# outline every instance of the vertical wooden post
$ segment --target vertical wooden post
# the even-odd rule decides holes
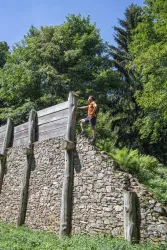
[[[5,155],[6,153],[6,149],[9,147],[11,140],[12,132],[13,128],[13,124],[11,120],[9,118],[7,121],[7,125],[5,134],[2,147],[1,154],[2,155],[6,156]]]
[[[11,140],[13,128],[13,124],[11,120],[9,119],[8,118],[7,123],[6,130],[3,142],[2,149],[0,153],[0,192],[1,192],[3,180],[4,172],[6,161],[6,149],[9,147]]]
[[[29,183],[31,168],[32,161],[33,155],[33,144],[35,140],[35,130],[37,113],[35,110],[31,110],[29,117],[28,136],[28,146],[25,150],[26,158],[26,164],[24,172],[23,180],[22,185],[20,202],[19,213],[17,221],[17,225],[20,226],[24,224],[26,216],[27,205],[28,201],[28,193]]]
[[[65,167],[63,184],[62,193],[61,207],[60,224],[60,236],[65,236],[70,234],[71,230],[71,221],[72,205],[72,201],[73,173],[73,168],[74,170],[73,161],[73,153],[74,147],[65,147]],[[75,95],[71,92],[70,91],[68,100],[69,104],[69,111],[67,127],[66,141],[70,143],[74,144],[75,135],[75,131],[76,115],[75,108],[77,105],[77,99]]]
[[[136,194],[135,192],[127,191],[124,194],[124,228],[125,240],[126,240],[130,243],[139,241],[138,240],[137,228],[136,211]]]

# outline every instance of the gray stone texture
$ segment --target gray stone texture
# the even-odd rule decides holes
[[[92,233],[99,232],[112,234],[113,236],[124,235],[124,227],[123,216],[124,200],[123,195],[126,188],[131,191],[135,191],[137,194],[137,216],[138,214],[137,222],[140,229],[140,239],[143,241],[150,239],[155,242],[160,241],[164,242],[167,235],[167,222],[166,211],[161,204],[156,202],[151,193],[132,176],[122,171],[107,154],[98,150],[97,148],[91,145],[87,139],[81,136],[77,136],[77,146],[75,154],[74,169],[75,167],[74,178],[74,192],[73,217],[72,232],[77,233],[81,232],[88,233]]]
[[[8,150],[4,176],[3,181],[2,190],[0,196],[0,218],[2,221],[13,222],[17,222],[18,213],[20,202],[21,189],[22,185],[22,181],[24,169],[24,167],[26,163],[26,157],[23,152],[24,150],[21,148],[12,148]]]
[[[72,234],[79,233],[101,233],[110,234],[123,237],[124,233],[123,222],[123,211],[124,203],[123,196],[125,189],[137,192],[138,199],[137,204],[138,224],[140,228],[140,238],[142,242],[150,239],[155,242],[165,241],[167,234],[167,220],[166,209],[159,203],[156,200],[149,191],[134,178],[120,169],[109,156],[89,143],[88,139],[81,136],[77,136],[77,145],[74,154],[74,178],[72,218]],[[60,217],[61,199],[64,170],[65,153],[63,147],[63,138],[57,138],[34,143],[34,159],[31,167],[31,171],[29,187],[29,195],[26,218],[25,224],[34,229],[41,229],[51,231],[58,234],[59,229]],[[20,201],[20,197],[26,159],[25,150],[18,147],[8,149],[7,156],[6,167],[0,199],[0,217],[2,221],[16,222],[17,220]]]
[[[62,186],[64,170],[64,151],[62,148],[62,139],[50,139],[50,140],[34,143],[34,162],[31,173],[29,187],[29,196],[27,210],[26,219],[26,223],[29,227],[37,229],[42,229],[59,233],[59,227],[61,199]]]

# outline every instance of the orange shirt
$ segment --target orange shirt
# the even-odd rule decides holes
[[[88,114],[89,118],[91,116],[97,117],[96,116],[95,112],[94,114],[90,114],[93,112],[94,108],[98,107],[97,106],[95,102],[96,101],[92,101],[88,106]]]

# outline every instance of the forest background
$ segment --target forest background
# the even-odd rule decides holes
[[[4,124],[7,118],[11,118],[16,125],[26,121],[29,113],[32,108],[39,110],[67,100],[69,91],[75,92],[79,97],[79,105],[86,105],[88,95],[94,95],[100,107],[100,112],[98,116],[97,135],[97,146],[106,151],[127,171],[134,175],[144,184],[165,204],[167,203],[167,100],[167,6],[166,0],[146,0],[143,6],[132,4],[125,9],[124,18],[118,20],[118,25],[114,27],[114,45],[102,40],[100,31],[92,21],[90,16],[85,17],[72,14],[67,16],[66,20],[63,24],[54,26],[43,26],[39,28],[32,26],[22,40],[14,45],[11,49],[5,40],[0,42],[0,125]],[[78,119],[84,115],[79,112]],[[90,132],[88,127],[87,133],[89,137]]]

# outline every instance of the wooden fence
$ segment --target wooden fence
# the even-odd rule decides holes
[[[69,106],[69,101],[41,110],[37,112],[37,116],[35,120],[35,141],[42,141],[47,139],[54,138],[62,136],[65,136],[67,129],[68,114]],[[8,146],[16,147],[19,146],[28,146],[29,140],[28,142],[29,134],[29,122],[26,122],[22,124],[14,127],[13,126],[12,132],[10,136],[10,141]],[[4,143],[5,137],[7,130],[7,125],[5,125],[0,127],[0,154],[3,154]]]

